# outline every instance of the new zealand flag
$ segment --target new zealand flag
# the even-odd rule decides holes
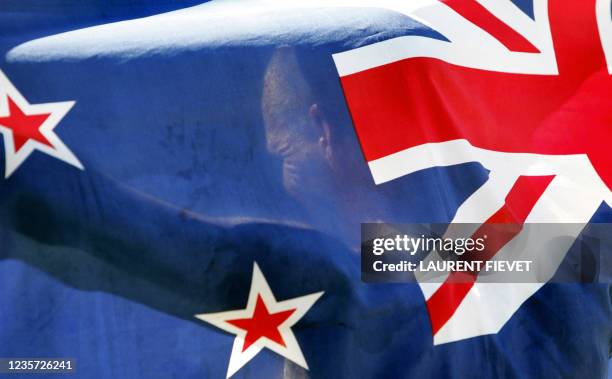
[[[612,223],[612,75],[612,0],[219,0],[206,2],[191,0],[1,0],[0,5],[0,219],[0,373],[24,374],[35,359],[70,360],[75,378],[605,378],[612,348],[612,245],[599,238],[595,275],[585,278],[575,262],[585,259],[584,237],[594,224]],[[550,262],[556,269],[535,283],[487,282],[477,274],[468,282],[455,283],[452,273],[439,282],[375,284],[360,281],[361,223],[563,224],[564,236],[553,252],[526,244],[525,250]],[[507,243],[525,240],[526,229],[518,229]],[[561,274],[580,278],[564,284],[554,279]]]

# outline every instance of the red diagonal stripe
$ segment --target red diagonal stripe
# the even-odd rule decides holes
[[[536,203],[555,176],[521,176],[515,183],[505,199],[505,204],[482,225],[478,229],[471,238],[479,238],[487,234],[486,249],[478,255],[478,260],[487,260],[493,257],[498,251],[518,234],[522,229],[524,222]],[[437,333],[452,316],[475,283],[478,273],[465,273],[453,272],[429,299],[426,303],[431,322],[433,335]]]
[[[495,38],[511,51],[534,53],[539,53],[540,51],[524,37],[495,16],[480,4],[474,0],[441,0],[448,6],[465,18],[488,33]]]
[[[607,64],[598,26],[595,0],[588,0],[572,1],[570,7],[570,2],[561,0],[549,0],[549,17],[559,74],[567,79],[580,82],[593,73],[601,69],[605,69]]]

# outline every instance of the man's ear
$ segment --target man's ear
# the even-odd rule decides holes
[[[328,121],[324,113],[318,104],[316,102],[310,106],[309,110],[309,114],[311,121],[313,125],[316,129],[316,134],[318,137],[318,143],[323,150],[326,159],[331,160],[332,158],[331,133],[331,126]]]

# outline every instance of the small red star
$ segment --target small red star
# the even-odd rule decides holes
[[[19,151],[28,140],[34,140],[42,144],[52,147],[54,147],[40,131],[40,127],[48,118],[51,114],[50,113],[38,114],[25,114],[22,110],[14,101],[11,97],[7,95],[7,98],[9,110],[9,115],[4,117],[0,117],[0,124],[12,130],[14,141],[14,145],[15,151]]]
[[[0,69],[0,133],[4,146],[4,178],[10,177],[35,151],[57,159],[83,170],[83,166],[78,159],[64,143],[54,130],[75,104],[75,101],[67,101],[30,104],[4,73]]]
[[[276,313],[270,314],[262,298],[258,294],[256,305],[253,316],[250,318],[227,320],[227,322],[237,327],[247,331],[244,341],[242,351],[244,351],[259,339],[264,337],[283,346],[286,346],[283,338],[278,329],[280,325],[284,322],[294,313],[296,309],[292,309]]]
[[[237,310],[196,315],[197,318],[235,335],[226,376],[228,379],[232,376],[259,353],[264,348],[272,351],[302,367],[308,370],[308,365],[292,329],[296,324],[323,294],[323,291],[281,301],[277,301],[259,267],[254,262],[252,281],[246,308]]]

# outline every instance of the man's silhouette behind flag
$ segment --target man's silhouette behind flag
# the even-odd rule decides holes
[[[398,36],[415,35],[443,40],[440,34],[402,14],[383,9],[293,7],[252,3],[213,2],[144,19],[151,9],[120,2],[111,17],[127,21],[113,23],[84,4],[82,12],[97,15],[81,26],[67,10],[68,2],[42,3],[9,3],[16,19],[43,19],[50,24],[28,35],[16,21],[0,39],[2,72],[31,104],[73,100],[76,104],[54,130],[84,165],[82,171],[37,150],[0,186],[0,305],[0,341],[0,357],[75,357],[80,377],[221,377],[226,375],[235,336],[200,321],[195,315],[245,309],[256,262],[278,302],[322,291],[323,295],[291,329],[308,365],[308,371],[266,348],[238,370],[234,377],[542,377],[603,377],[608,359],[612,320],[609,285],[547,284],[522,305],[498,333],[434,346],[430,319],[421,289],[415,284],[367,285],[360,282],[357,253],[359,222],[451,221],[461,204],[488,181],[490,173],[480,163],[426,169],[376,187],[370,177],[346,106],[331,54]],[[595,216],[604,221],[611,211],[603,204]]]

